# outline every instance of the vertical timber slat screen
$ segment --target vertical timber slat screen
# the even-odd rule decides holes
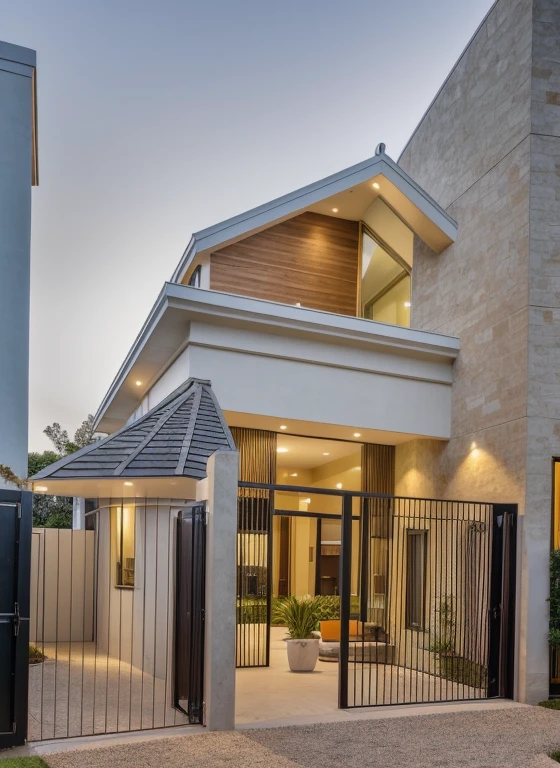
[[[272,538],[271,523],[273,508],[273,492],[267,488],[240,488],[238,500],[237,571],[237,595],[236,618],[237,630],[236,667],[260,667],[269,665],[269,642],[271,599],[271,552]],[[239,453],[239,476],[242,481],[270,485],[276,482],[276,433],[267,431],[232,427],[232,434]]]

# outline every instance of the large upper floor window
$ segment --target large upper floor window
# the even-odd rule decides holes
[[[411,266],[385,243],[366,225],[362,223],[361,252],[361,275],[360,300],[362,317],[373,320],[403,326],[410,326],[411,286]]]

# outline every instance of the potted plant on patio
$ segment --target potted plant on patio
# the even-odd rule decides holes
[[[289,667],[292,672],[314,672],[319,653],[319,641],[313,634],[317,627],[319,606],[316,598],[310,597],[298,598],[291,596],[275,605],[273,620],[274,624],[286,626],[288,631],[288,637],[286,641]]]

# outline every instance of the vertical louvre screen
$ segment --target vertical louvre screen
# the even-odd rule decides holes
[[[260,667],[269,665],[269,639],[271,600],[271,564],[273,492],[266,488],[240,488],[238,502],[237,571],[237,597],[236,616],[237,630],[236,667]],[[241,481],[270,485],[276,482],[276,434],[272,432],[234,427],[232,433],[239,455],[239,473]]]

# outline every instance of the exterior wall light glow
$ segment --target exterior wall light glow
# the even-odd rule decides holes
[[[39,492],[45,492],[48,490],[47,486],[40,485],[36,485],[35,487],[34,485],[34,490],[35,490]]]
[[[411,306],[411,302],[407,301],[403,303],[406,308],[410,308]]]
[[[374,182],[372,186],[373,186],[374,189],[378,190],[380,189],[380,185],[376,182]]]
[[[342,489],[342,482],[341,484],[340,482],[336,484],[336,488],[338,489]]]
[[[339,209],[335,207],[336,208],[332,208],[332,212],[337,213]]]
[[[135,382],[136,386],[141,386],[142,384],[142,382],[138,380]]]
[[[294,473],[290,473],[289,476],[290,477],[297,477],[297,473],[295,471]]]
[[[330,455],[329,452],[325,452],[324,451],[323,456],[328,456]]]
[[[288,451],[288,449],[284,447],[278,447],[277,449],[277,453],[287,453]]]
[[[287,426],[285,425],[281,425],[280,428],[282,430],[286,430],[287,428]]]
[[[133,486],[133,482],[127,481],[123,483],[125,484],[124,485],[128,487],[129,487]]]
[[[311,499],[310,498],[306,498],[301,500],[303,504],[309,504],[311,503]]]
[[[352,434],[354,435],[353,436],[357,438],[361,436],[361,433],[357,432],[356,432]]]

